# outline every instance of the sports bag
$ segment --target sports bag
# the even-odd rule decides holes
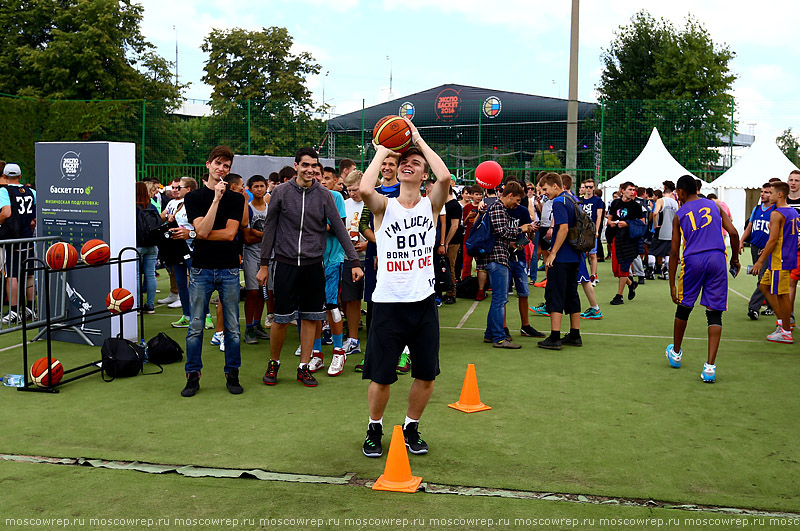
[[[136,243],[137,247],[151,247],[157,245],[160,241],[161,233],[157,230],[161,224],[161,218],[156,210],[149,208],[142,209],[136,206]]]
[[[472,228],[465,244],[468,256],[477,257],[490,253],[495,244],[495,237],[491,230],[488,212],[481,214],[480,219],[473,224]]]
[[[143,368],[146,358],[146,352],[144,347],[126,339],[120,338],[107,338],[104,342],[101,348],[101,376],[103,380],[109,382],[118,377],[131,377],[143,372]],[[163,372],[163,368],[159,367],[161,370],[158,372]],[[106,380],[106,375],[110,378]]]
[[[580,207],[577,202],[571,195],[567,194],[564,198],[568,196],[573,205],[575,221],[574,226],[569,228],[567,236],[567,243],[575,250],[581,253],[589,252],[594,246],[596,239],[596,225],[591,221],[591,216]]]
[[[446,291],[452,288],[451,269],[449,259],[447,255],[441,255],[437,253],[434,253],[435,267],[434,266],[435,278],[435,289],[438,291]]]
[[[147,343],[147,348],[146,353],[148,362],[155,363],[160,365],[179,362],[183,360],[183,350],[179,344],[173,339],[161,331],[158,335],[150,339]]]

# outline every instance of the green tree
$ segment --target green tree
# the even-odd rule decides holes
[[[143,107],[141,100],[146,99],[156,102],[147,117],[148,128],[162,133],[164,139],[173,139],[178,135],[169,114],[179,103],[182,86],[176,86],[171,78],[169,62],[156,54],[152,45],[145,40],[140,30],[143,8],[129,0],[7,0],[0,4],[0,91],[18,98],[5,102],[6,107],[18,109],[27,121],[12,133],[8,127],[0,131],[0,145],[4,146],[4,158],[21,163],[28,176],[33,176],[33,143],[39,140],[77,141],[86,140],[108,140],[137,142],[140,160],[142,131]],[[169,162],[183,158],[179,143],[172,140],[149,144],[144,148],[148,159]],[[21,139],[19,129],[26,131]]]
[[[788,159],[796,166],[800,167],[800,142],[796,136],[792,133],[792,129],[788,127],[781,135],[776,138],[776,142],[778,146]]]
[[[653,127],[657,127],[667,148],[677,160],[690,170],[703,170],[719,157],[711,148],[721,145],[719,137],[731,134],[732,97],[729,92],[736,77],[729,69],[729,63],[735,55],[727,46],[715,44],[701,23],[690,15],[683,28],[677,28],[664,19],[655,19],[646,10],[633,15],[630,25],[620,27],[614,40],[601,56],[604,67],[597,89],[605,103],[604,114],[603,164],[605,168],[622,169],[635,158],[644,146]]]
[[[324,134],[324,122],[312,117],[313,107],[311,94],[305,83],[306,76],[319,73],[320,68],[311,54],[304,52],[294,54],[290,51],[293,39],[285,28],[269,27],[256,32],[237,28],[229,30],[214,30],[205,38],[202,48],[209,56],[204,68],[203,81],[212,87],[212,116],[211,130],[216,131],[219,142],[228,144],[238,153],[281,155],[293,154],[298,146],[318,144]],[[230,124],[242,124],[231,128]]]

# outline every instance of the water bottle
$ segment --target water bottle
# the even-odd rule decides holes
[[[23,375],[19,374],[6,374],[2,379],[4,385],[10,387],[24,387],[24,380]]]

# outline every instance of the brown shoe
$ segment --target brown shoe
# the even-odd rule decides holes
[[[493,348],[514,349],[520,349],[522,346],[505,339],[498,342],[493,343]]]

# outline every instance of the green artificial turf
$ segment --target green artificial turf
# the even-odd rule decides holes
[[[520,337],[516,297],[510,297],[507,316],[514,340],[524,345],[519,351],[494,349],[481,341],[491,297],[480,303],[461,328],[456,328],[473,303],[467,299],[441,309],[441,374],[419,430],[432,448],[427,456],[411,456],[412,472],[430,483],[597,495],[800,512],[800,478],[796,439],[800,414],[795,392],[800,370],[796,346],[769,344],[763,339],[774,327],[773,317],[753,322],[746,317],[746,300],[731,292],[719,356],[717,384],[702,384],[699,377],[706,353],[706,324],[702,307],[695,310],[689,322],[681,370],[670,369],[663,352],[671,337],[674,310],[666,281],[654,280],[639,288],[636,299],[621,306],[609,306],[616,287],[608,262],[601,264],[597,294],[605,319],[581,322],[584,346],[556,351],[537,349],[535,339]],[[222,352],[207,344],[211,334],[206,332],[201,390],[189,400],[179,395],[185,381],[182,364],[166,365],[163,373],[104,383],[98,374],[63,385],[58,395],[1,390],[5,414],[2,453],[126,460],[339,476],[349,472],[368,480],[381,475],[386,459],[368,459],[360,453],[367,422],[366,384],[352,368],[360,359],[349,358],[343,374],[335,379],[318,372],[319,387],[310,390],[295,382],[297,334],[292,327],[284,348],[278,386],[266,387],[261,382],[268,354],[266,341],[256,346],[242,344],[242,396],[230,396],[224,384]],[[458,400],[467,364],[475,363],[482,401],[494,409],[466,415],[446,406]],[[385,433],[404,418],[410,376],[400,376],[384,418]],[[22,371],[19,333],[0,337],[0,374]],[[68,368],[99,358],[99,349],[55,342],[53,352]],[[146,338],[164,330],[183,343],[185,331],[168,328],[179,312],[159,306],[155,315],[146,316]],[[734,290],[749,296],[755,284],[753,277],[741,276],[730,283]],[[531,324],[541,330],[549,330],[549,319],[531,314]],[[30,345],[30,362],[45,354],[44,342]],[[543,300],[543,289],[531,288],[531,306]],[[256,489],[279,488],[244,482]],[[309,493],[322,486],[296,487]],[[566,504],[567,513],[585,510]],[[158,284],[166,292],[165,274]],[[323,347],[328,364],[331,347]]]
[[[35,464],[0,462],[0,484],[5,489],[12,489],[15,495],[4,505],[1,525],[8,529],[27,527],[95,529],[167,528],[174,529],[285,529],[482,529],[542,528],[549,529],[628,529],[666,527],[733,529],[787,521],[778,517],[757,517],[671,509],[589,504],[506,498],[379,492],[358,486],[307,485],[292,483],[186,477]],[[28,519],[29,525],[19,525],[23,519]]]

